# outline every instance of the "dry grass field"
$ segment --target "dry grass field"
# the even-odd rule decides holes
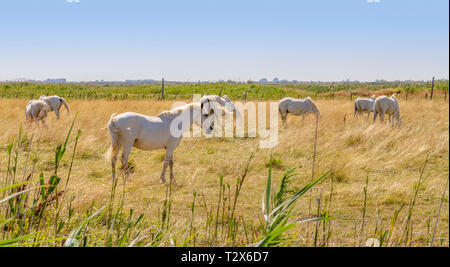
[[[399,100],[403,123],[399,129],[378,122],[374,124],[366,120],[366,115],[353,119],[353,103],[348,100],[320,100],[316,101],[322,116],[319,122],[315,168],[315,178],[331,169],[332,173],[309,193],[299,200],[294,211],[294,219],[308,219],[317,214],[319,200],[321,210],[327,210],[333,219],[326,225],[317,222],[301,223],[288,232],[285,245],[294,246],[364,246],[368,238],[379,237],[393,226],[388,246],[427,246],[430,241],[445,185],[449,175],[449,103],[443,100],[429,101],[422,99]],[[174,171],[179,186],[172,188],[170,228],[160,242],[161,246],[179,245],[185,237],[188,226],[192,220],[187,246],[248,246],[260,239],[264,218],[260,207],[267,181],[270,155],[273,154],[272,180],[276,188],[285,170],[296,166],[296,173],[288,189],[294,192],[310,182],[313,162],[314,134],[315,119],[311,116],[302,121],[300,117],[288,116],[288,127],[279,129],[279,145],[273,149],[257,149],[259,138],[184,138],[175,153]],[[48,117],[49,130],[25,125],[24,109],[27,99],[0,99],[0,187],[4,186],[8,161],[7,146],[18,136],[20,123],[23,123],[23,151],[19,156],[17,171],[19,181],[31,171],[31,164],[24,173],[29,138],[34,135],[31,150],[38,154],[33,180],[42,172],[46,178],[52,175],[56,146],[63,143],[74,117],[78,113],[66,155],[62,160],[59,174],[64,185],[70,165],[76,131],[82,130],[77,146],[70,178],[65,195],[61,217],[67,217],[71,206],[74,210],[73,221],[59,237],[65,237],[84,216],[83,211],[90,208],[93,202],[96,208],[108,204],[112,188],[110,164],[104,155],[110,144],[108,132],[104,129],[111,114],[132,111],[154,116],[171,107],[172,101],[134,100],[113,101],[101,100],[70,100],[71,118],[64,109],[59,122],[52,112]],[[141,237],[149,243],[158,225],[168,188],[161,184],[159,178],[165,151],[142,151],[134,148],[130,156],[135,172],[125,181],[121,178],[117,186],[117,194],[124,196],[124,213],[133,208],[135,214],[144,214]],[[237,179],[243,175],[251,154],[256,149],[236,204],[236,215],[239,221],[235,239],[228,238],[223,221],[217,226],[210,222],[217,210],[221,175],[225,190],[223,201],[233,203]],[[434,246],[449,246],[449,211],[447,190],[439,219]],[[88,228],[90,237],[99,236],[98,240],[89,245],[103,245],[105,232],[99,221]],[[412,217],[406,240],[402,241],[408,215]],[[418,184],[421,172],[428,154],[422,181]],[[408,213],[417,189],[417,195],[412,212]],[[216,239],[211,237],[215,226],[219,229]],[[400,210],[396,224],[392,224],[395,213]],[[191,207],[196,191],[194,217]],[[229,209],[228,203],[219,209]],[[60,241],[49,244],[59,245]],[[367,179],[367,190],[364,194]]]

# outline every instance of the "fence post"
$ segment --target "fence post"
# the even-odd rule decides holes
[[[162,82],[161,93],[161,97],[163,101],[165,97],[164,90],[164,78],[162,78]]]
[[[428,97],[428,93],[425,94],[425,98],[427,101]]]
[[[352,101],[353,93],[351,91],[350,96],[350,101]]]
[[[434,86],[435,81],[435,77],[433,75],[432,81],[432,85],[431,89],[430,100],[434,99],[433,98]]]

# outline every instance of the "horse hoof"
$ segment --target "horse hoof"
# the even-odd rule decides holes
[[[161,183],[163,184],[167,184],[165,179],[161,179]]]

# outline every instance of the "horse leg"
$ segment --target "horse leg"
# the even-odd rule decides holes
[[[59,109],[54,109],[54,113],[56,114],[57,119],[60,119],[60,116]]]
[[[117,156],[119,152],[120,147],[119,146],[119,145],[113,143],[111,146],[111,156],[110,161],[111,159],[112,176],[113,182],[116,178],[115,173],[115,169],[117,160]]]
[[[174,162],[173,155],[175,148],[170,146],[166,149],[166,157],[165,157],[168,162],[170,169],[170,178],[171,182],[173,185],[177,185],[174,175],[173,168]]]
[[[60,116],[59,118],[59,113],[61,110],[61,105],[58,105],[60,106],[56,109],[55,110],[56,115],[57,113],[56,117],[59,121]]]
[[[128,178],[130,174],[129,166],[128,162],[128,158],[132,148],[133,143],[131,143],[123,146],[121,161],[122,165],[122,169],[126,172],[125,173],[126,178]]]
[[[374,124],[378,115],[377,111],[374,109],[373,114],[373,122]]]
[[[43,111],[41,111],[38,116],[37,120],[40,121],[41,121],[43,127],[48,128],[46,124],[46,113]]]
[[[368,113],[367,120],[371,119],[370,118],[370,112],[366,112]]]
[[[44,126],[47,130],[48,128],[48,124],[47,126],[46,119],[44,118],[40,121],[42,121],[43,128]]]
[[[383,112],[379,114],[380,120],[382,122],[384,122],[384,115],[385,115]]]
[[[173,185],[177,185],[177,183],[174,176],[173,169],[174,162],[173,157],[170,162],[170,178]]]
[[[160,177],[161,181],[161,183],[165,184],[166,182],[165,176],[166,174],[166,170],[170,163],[172,159],[172,154],[169,149],[166,149],[166,154],[164,160],[162,172]]]
[[[283,125],[286,125],[287,121],[286,119],[287,115],[287,113],[284,113],[280,111],[280,115],[282,120]]]

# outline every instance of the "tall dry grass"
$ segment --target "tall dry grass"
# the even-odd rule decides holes
[[[316,100],[322,115],[318,125],[315,170],[316,176],[333,169],[332,204],[330,190],[332,180],[328,179],[316,186],[313,194],[312,211],[338,219],[320,228],[316,222],[298,224],[289,231],[290,245],[305,246],[325,244],[329,246],[353,246],[371,237],[389,241],[383,245],[426,246],[430,241],[449,170],[449,102],[417,100],[400,101],[403,123],[401,128],[395,130],[387,124],[367,122],[364,116],[353,119],[353,104],[347,100]],[[272,179],[276,184],[288,167],[296,167],[297,175],[291,178],[289,193],[297,190],[311,181],[314,144],[315,119],[311,117],[302,122],[301,118],[288,116],[288,128],[280,128],[278,146],[272,150],[257,150],[247,170],[248,160],[260,140],[253,138],[185,138],[175,152],[175,174],[181,186],[172,188],[169,196],[166,187],[160,184],[159,178],[165,151],[144,151],[133,149],[130,158],[135,166],[133,175],[124,183],[121,179],[117,186],[123,200],[123,211],[133,209],[136,214],[145,214],[145,224],[148,231],[161,216],[164,203],[170,203],[171,238],[181,240],[188,235],[188,245],[204,246],[215,245],[247,245],[256,242],[264,231],[264,219],[261,210],[261,199],[267,184],[268,165],[272,165]],[[109,145],[109,134],[103,129],[112,113],[131,111],[152,115],[168,109],[173,101],[134,101],[78,100],[70,102],[71,114],[79,113],[73,129],[82,131],[72,163],[70,157],[62,158],[59,175],[65,179],[72,164],[70,180],[65,195],[75,213],[90,209],[92,205],[100,207],[106,205],[111,196],[110,164],[104,157]],[[25,145],[32,136],[39,150],[34,172],[52,175],[56,144],[63,143],[73,119],[63,112],[61,121],[50,114],[48,131],[24,125]],[[7,146],[18,134],[19,124],[25,122],[24,111],[26,100],[16,99],[0,99],[0,185],[3,185],[7,164]],[[229,203],[233,204],[236,186],[239,186],[239,198],[233,211],[239,221],[233,233],[228,233],[219,225],[207,225],[211,218],[225,213]],[[433,245],[449,245],[448,194],[444,198]],[[310,219],[312,215],[308,212],[308,200],[300,200],[291,215],[300,220]],[[26,153],[19,154],[17,170],[24,172]],[[420,185],[418,181],[427,154],[429,158]],[[414,198],[417,191],[412,217],[408,220],[408,210]],[[246,172],[245,180],[241,185],[235,180]],[[170,245],[170,238],[165,238],[160,245]],[[401,240],[405,230],[409,231],[407,240]],[[73,149],[74,143],[70,141],[68,150]],[[217,238],[211,238],[217,227]],[[234,235],[233,240],[222,237]],[[191,208],[195,197],[195,209]],[[366,187],[367,176],[371,179]],[[191,225],[188,233],[186,225]],[[269,161],[272,152],[273,160]]]

